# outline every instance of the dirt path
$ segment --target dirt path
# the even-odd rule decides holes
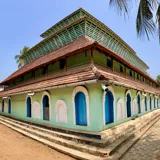
[[[0,124],[0,160],[74,160],[74,159],[70,157],[56,151],[40,143],[22,135]]]

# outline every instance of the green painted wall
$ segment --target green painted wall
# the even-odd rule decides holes
[[[106,57],[107,59],[106,55],[102,54],[101,55],[98,51],[94,50],[93,58],[94,62],[101,65],[106,66]]]
[[[67,58],[67,68],[68,68],[80,65],[90,62],[91,58],[91,51],[87,50],[89,51],[79,53],[74,55]]]
[[[74,129],[92,131],[99,131],[103,129],[102,122],[102,94],[99,94],[100,89],[101,91],[100,85],[96,84],[91,84],[86,86],[85,86],[88,91],[89,95],[89,99],[90,105],[89,104],[90,110],[89,108],[90,118],[90,125],[88,126],[79,126],[74,124],[73,115],[73,114],[72,93],[75,87],[70,87],[57,89],[49,90],[49,92],[51,96],[51,120],[49,121],[40,120],[36,119],[28,118],[26,116],[26,99],[27,95],[21,95],[13,96],[11,97],[12,101],[12,115],[19,118],[28,119],[32,120],[36,122],[40,122],[46,124],[50,124],[56,126],[64,127]],[[57,100],[63,100],[66,102],[68,109],[67,107],[68,117],[68,121],[69,122],[65,123],[56,122],[56,120],[55,105]],[[39,92],[32,96],[32,104],[34,101],[38,101],[41,105],[42,99],[42,93],[44,92]],[[94,118],[97,117],[99,118]]]
[[[16,117],[19,118],[27,119],[46,124],[50,124],[54,126],[64,127],[67,128],[79,130],[94,131],[101,131],[105,129],[116,125],[124,122],[131,119],[136,116],[133,115],[129,118],[126,117],[126,93],[127,89],[123,87],[111,85],[114,91],[114,115],[115,119],[114,123],[106,125],[104,125],[103,110],[103,102],[104,92],[102,89],[100,84],[89,84],[85,86],[84,87],[88,90],[89,98],[89,105],[90,121],[90,125],[88,126],[82,126],[76,125],[75,126],[73,116],[74,118],[73,112],[72,93],[75,87],[68,87],[64,88],[54,89],[47,91],[50,93],[51,99],[51,119],[50,121],[46,121],[37,119],[29,118],[26,117],[26,100],[27,96],[26,94],[13,96],[11,97],[12,103],[12,113],[11,115]],[[69,122],[65,123],[56,122],[56,116],[55,105],[57,100],[64,100],[67,105],[68,121]],[[121,120],[117,121],[117,103],[120,98],[123,99],[124,103],[124,110],[125,116],[123,120]],[[42,93],[44,92],[39,92],[32,96],[32,105],[34,101],[38,101],[41,105],[42,101]],[[137,99],[137,91],[133,90],[130,90],[131,94],[132,100]],[[141,115],[146,113],[148,112],[143,112],[145,113],[139,114]],[[141,94],[141,99],[144,98]],[[3,100],[1,99],[0,99],[1,102]],[[4,100],[7,101],[7,99]],[[42,110],[42,105],[41,108]],[[153,110],[155,109],[154,107]]]

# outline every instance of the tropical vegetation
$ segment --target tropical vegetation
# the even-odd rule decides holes
[[[156,36],[158,35],[160,41],[160,0],[138,0],[140,1],[132,0],[109,0],[110,6],[115,7],[118,12],[118,13],[126,15],[128,15],[131,8],[133,8],[134,3],[138,3],[138,8],[136,22],[136,28],[138,36],[146,36],[149,40],[150,38],[150,36]]]
[[[18,64],[18,68],[20,68],[25,65],[23,64],[25,63],[23,57],[22,59],[22,55],[24,55],[29,49],[30,48],[26,46],[25,45],[21,51],[20,49],[20,53],[16,55],[15,56],[16,63]]]

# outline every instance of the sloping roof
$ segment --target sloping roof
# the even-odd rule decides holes
[[[2,85],[11,80],[32,70],[49,63],[53,61],[55,61],[65,56],[73,54],[76,52],[81,52],[79,51],[84,50],[93,46],[94,46],[108,53],[113,56],[118,60],[122,62],[132,69],[136,71],[153,82],[158,86],[160,86],[157,82],[145,73],[143,72],[134,65],[130,63],[124,59],[107,48],[101,45],[87,36],[83,36],[83,37],[79,39],[74,41],[69,44],[50,53],[36,59],[35,60],[19,69],[2,82],[1,81],[0,85]]]
[[[156,94],[160,94],[160,90],[147,85],[148,84],[142,83],[139,81],[135,81],[135,80],[128,77],[126,77],[122,74],[108,70],[107,68],[96,65],[91,65],[91,66],[86,68],[86,67],[76,73],[58,77],[48,80],[37,82],[23,86],[19,87],[16,87],[12,89],[5,90],[1,92],[0,93],[0,97],[9,96],[13,95],[18,94],[33,92],[35,91],[36,92],[43,90],[45,90],[59,86],[72,84],[75,83],[93,80],[99,80],[99,77],[103,76],[107,82],[108,81],[119,82],[119,83],[134,87],[138,90],[142,90],[150,92]]]
[[[19,87],[18,87],[11,89],[5,90],[1,92],[0,93],[0,97],[7,96],[9,96],[17,94],[21,94],[26,92],[30,92],[42,90],[48,90],[46,89],[54,87],[56,86],[69,84],[76,83],[84,81],[96,79],[96,77],[92,70],[85,70],[87,71],[82,70],[82,71],[77,73],[68,75],[55,78],[54,79],[46,80],[39,82],[34,83]]]
[[[156,88],[150,86],[145,83],[143,83],[138,80],[134,80],[134,79],[129,77],[125,77],[125,75],[121,73],[113,72],[108,72],[108,70],[103,67],[99,66],[96,66],[95,73],[101,75],[103,75],[105,78],[114,82],[118,82],[125,85],[131,86],[136,89],[139,90],[147,91],[148,92],[152,92],[156,94],[160,94],[160,89]]]
[[[36,59],[30,63],[25,65],[21,68],[19,69],[8,77],[8,78],[4,80],[1,84],[3,84],[8,81],[17,77],[27,72],[44,65],[55,60],[60,58],[66,55],[71,54],[81,49],[85,49],[85,47],[89,47],[91,45],[95,43],[95,41],[86,36],[83,36],[83,37],[79,39],[74,41],[69,44],[50,53]]]

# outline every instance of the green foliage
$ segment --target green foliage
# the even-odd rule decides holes
[[[138,14],[137,12],[136,27],[138,36],[142,36],[145,35],[148,39],[149,40],[151,35],[152,36],[157,35],[157,30],[158,32],[159,40],[160,42],[160,1],[158,0],[141,0],[139,1]],[[121,15],[122,13],[125,15],[129,13],[130,9],[131,9],[133,4],[133,0],[110,0],[110,6],[114,6]],[[136,1],[135,1],[136,3],[138,2]]]
[[[160,83],[160,75],[158,75],[156,79],[157,82]]]
[[[14,59],[15,58],[17,65],[18,63],[18,68],[22,67],[25,63],[23,58],[22,57],[25,53],[26,55],[26,53],[29,49],[29,47],[25,46],[24,47],[21,51],[20,49],[20,54],[16,55],[15,55]]]

